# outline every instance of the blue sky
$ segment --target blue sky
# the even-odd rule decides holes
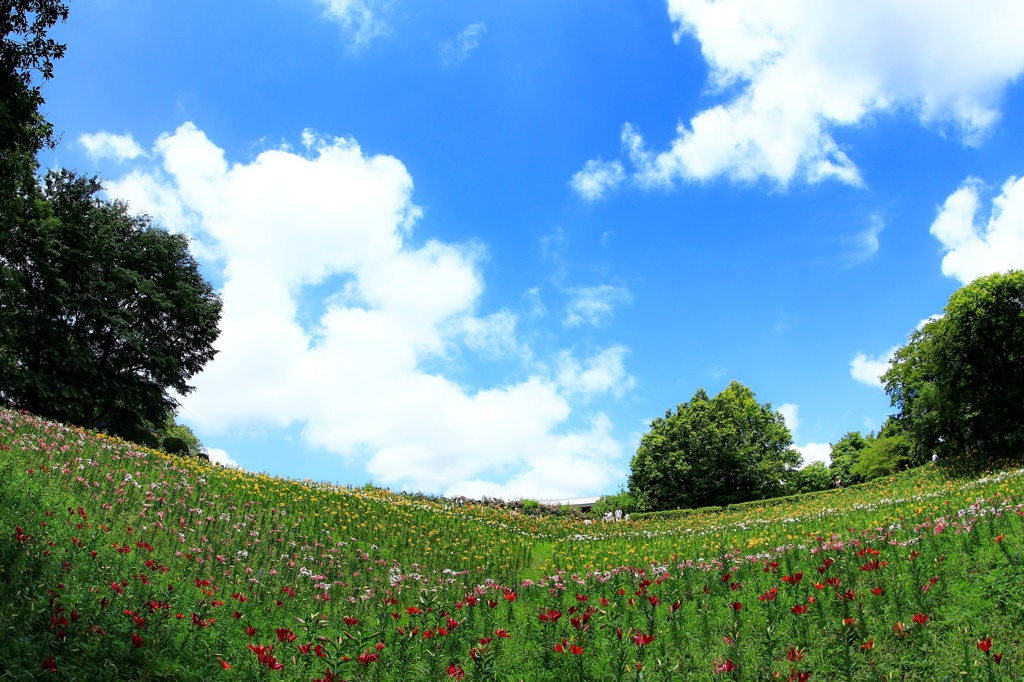
[[[939,313],[952,291],[980,275],[1024,265],[1024,44],[1024,6],[1016,0],[883,2],[721,0],[413,3],[408,0],[252,0],[241,2],[75,0],[68,23],[54,32],[69,48],[43,94],[62,143],[42,162],[102,175],[109,195],[192,237],[193,251],[225,302],[218,356],[196,377],[179,415],[217,456],[272,474],[451,494],[556,497],[613,492],[626,481],[630,460],[650,421],[704,388],[712,395],[736,379],[783,412],[806,461],[827,459],[828,445],[848,431],[877,429],[891,409],[877,378],[890,354],[924,318]]]

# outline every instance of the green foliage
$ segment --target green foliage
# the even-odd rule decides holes
[[[535,514],[539,512],[541,507],[540,503],[538,501],[530,499],[524,499],[522,502],[522,512],[529,514]]]
[[[944,310],[944,316],[931,321],[913,334],[906,345],[898,351],[883,379],[892,403],[899,411],[898,418],[911,443],[914,463],[922,463],[934,451],[950,456],[977,449],[989,455],[1020,457],[1024,450],[1024,271],[1011,271],[980,278],[953,293]]]
[[[36,153],[43,148],[53,145],[52,127],[41,115],[40,108],[44,102],[38,81],[52,78],[54,61],[63,57],[66,47],[46,35],[48,31],[69,16],[67,3],[56,0],[7,0],[0,15],[0,140],[0,214],[4,221],[9,220],[35,185]]]
[[[158,428],[176,404],[169,391],[182,395],[191,390],[186,383],[213,355],[211,344],[216,337],[221,303],[199,274],[184,237],[153,229],[148,218],[129,215],[123,204],[98,200],[99,182],[67,171],[50,172],[42,183],[36,178],[38,151],[54,145],[52,126],[43,118],[41,83],[53,77],[55,62],[64,56],[65,47],[46,34],[68,17],[68,2],[57,0],[9,0],[0,14],[0,400],[47,416],[105,430],[156,448],[166,435]],[[190,443],[185,434],[174,434]]]
[[[720,512],[725,508],[717,506],[710,506],[693,509],[681,509],[665,510],[654,512],[640,512],[635,514],[631,514],[631,520],[636,521],[647,519],[648,520],[667,520],[676,519],[705,514],[711,514]]]
[[[163,439],[162,446],[163,450],[171,454],[175,454],[185,456],[191,454],[191,451],[188,444],[180,438],[174,436],[170,436]]]
[[[759,509],[766,509],[813,499],[823,495],[831,494],[832,490],[826,489],[763,499],[731,504],[726,507],[726,511],[735,511]]]
[[[898,350],[892,360],[889,369],[882,377],[892,405],[898,409],[897,418],[911,439],[915,459],[924,460],[930,451],[937,449],[944,445],[944,434],[952,431],[949,411],[942,408],[939,387],[936,381],[936,374],[933,330],[937,320],[929,323],[911,335],[907,344]],[[942,448],[947,455],[951,455],[953,451]]]
[[[863,481],[853,472],[863,452],[870,444],[870,435],[867,439],[858,432],[848,432],[838,441],[831,446],[830,465],[829,469],[831,478],[829,486],[837,479],[841,480],[845,486]]]
[[[829,468],[822,462],[816,461],[798,470],[791,472],[786,482],[786,490],[791,494],[798,494],[828,489],[833,486],[833,475]]]
[[[555,516],[566,518],[582,518],[583,514],[579,508],[569,505],[558,505],[554,508],[555,512]]]
[[[8,254],[5,236],[17,227],[39,218],[39,188],[36,174],[38,169],[37,154],[41,149],[54,146],[52,125],[42,116],[40,109],[44,102],[39,83],[52,78],[54,61],[64,56],[65,46],[47,37],[47,32],[59,22],[66,20],[68,13],[67,3],[56,0],[6,0],[0,13],[0,269]],[[0,345],[0,371],[16,362],[15,358]],[[5,303],[0,298],[0,308]]]
[[[752,390],[737,382],[733,382],[714,398],[709,398],[702,388],[690,400],[652,422],[650,431],[644,436],[632,461],[629,488],[641,510],[656,511],[665,509],[715,506],[776,495],[782,491],[784,482],[799,463],[799,453],[791,448],[792,438],[781,414],[773,410],[770,404],[758,404]]]
[[[869,480],[894,473],[911,465],[913,461],[911,444],[908,438],[902,435],[875,438],[863,452],[853,472],[864,480]]]
[[[615,494],[602,496],[591,508],[589,513],[593,516],[602,516],[609,512],[614,512],[619,509],[625,514],[634,514],[637,510],[637,503],[635,497],[627,490],[621,490]]]
[[[201,441],[187,425],[179,424],[172,415],[168,415],[164,422],[155,429],[157,435],[160,439],[164,450],[168,452],[176,452],[169,447],[169,441],[175,444],[178,449],[184,444],[185,451],[178,454],[190,454],[199,453],[203,447]]]
[[[0,237],[0,373],[0,394],[6,401],[45,416],[93,428],[100,428],[149,445],[144,433],[164,421],[177,405],[171,391],[183,396],[193,389],[186,382],[216,354],[211,345],[217,337],[221,303],[189,252],[187,238],[155,228],[148,217],[131,215],[123,203],[99,200],[100,182],[64,170],[47,174],[34,220],[9,226]]]

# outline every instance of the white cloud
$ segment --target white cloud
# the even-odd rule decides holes
[[[881,216],[872,215],[866,228],[854,236],[852,240],[852,249],[848,257],[848,264],[852,266],[865,261],[874,256],[880,250],[880,235],[885,228],[885,223]]]
[[[78,140],[79,144],[93,160],[111,159],[121,162],[146,155],[144,151],[136,142],[131,134],[119,135],[101,131],[101,132],[81,135]]]
[[[980,194],[983,189],[981,181],[976,178],[967,178],[960,188],[947,197],[929,231],[941,242],[945,254],[941,267],[944,275],[955,278],[965,284],[981,276],[1013,269],[1024,268],[1024,178],[1011,177],[1003,184],[1000,195],[993,199],[988,221],[980,225],[977,220],[981,205]]]
[[[635,386],[635,379],[626,372],[624,358],[628,351],[625,347],[617,345],[604,350],[581,363],[568,350],[562,353],[558,363],[557,380],[565,395],[579,395],[587,397],[608,393],[621,397]]]
[[[461,482],[446,489],[445,495],[466,495],[472,497],[492,496],[507,499],[549,499],[594,494],[609,490],[614,482],[625,477],[623,473],[611,464],[621,455],[621,447],[612,437],[610,420],[601,413],[593,419],[588,430],[534,443],[538,448],[524,454],[527,466],[503,484],[477,479]]]
[[[889,363],[900,346],[895,346],[885,353],[875,357],[871,357],[861,352],[857,353],[851,362],[850,367],[851,377],[862,384],[879,387],[883,385],[880,378],[889,368]]]
[[[828,465],[830,461],[831,445],[827,443],[823,444],[817,443],[809,443],[805,445],[795,445],[791,446],[800,453],[803,459],[802,467],[816,461],[820,461]],[[799,405],[791,403],[785,403],[775,409],[783,416],[787,427],[793,436],[794,442],[797,438],[800,424],[799,411]]]
[[[1014,0],[968,3],[957,0],[861,0],[667,0],[669,18],[676,24],[675,39],[691,36],[698,41],[710,71],[707,94],[721,101],[678,125],[675,138],[664,152],[648,152],[638,131],[627,123],[622,132],[624,151],[635,166],[633,179],[642,186],[669,186],[676,180],[705,181],[720,177],[747,183],[763,179],[782,187],[797,179],[812,183],[832,178],[854,186],[863,183],[857,167],[832,136],[836,129],[862,124],[875,116],[908,112],[933,129],[952,126],[966,144],[978,144],[999,116],[998,104],[1006,86],[1024,72],[1024,43],[1019,36],[1024,20],[1024,3]]]
[[[441,49],[442,58],[445,64],[452,67],[456,66],[466,59],[471,52],[478,48],[481,40],[487,29],[486,25],[482,22],[469,25],[453,39],[445,42]]]
[[[625,178],[625,171],[620,161],[607,162],[597,159],[587,161],[582,170],[573,175],[570,183],[574,190],[588,201],[595,201],[604,197],[606,192],[618,186]]]
[[[523,303],[528,309],[529,314],[531,318],[536,319],[541,318],[546,316],[548,311],[542,300],[539,287],[533,287],[524,292],[522,297]]]
[[[302,425],[305,444],[363,462],[372,479],[396,487],[436,491],[509,488],[526,495],[574,495],[604,489],[617,477],[622,448],[601,413],[579,429],[567,428],[574,394],[552,377],[539,374],[509,385],[480,389],[462,386],[425,368],[463,347],[486,354],[522,353],[515,338],[515,317],[507,311],[481,316],[475,312],[485,286],[479,269],[480,247],[429,240],[416,247],[408,240],[420,211],[411,201],[412,180],[403,164],[392,156],[366,156],[352,139],[312,139],[305,156],[282,149],[264,151],[250,163],[228,164],[222,151],[191,123],[157,140],[152,167],[107,184],[108,192],[137,206],[153,206],[155,217],[176,220],[217,260],[224,306],[217,355],[194,380],[196,391],[182,400],[182,417],[206,432]],[[296,320],[304,296],[329,280],[343,282],[336,293],[323,295],[313,333]],[[579,374],[608,372],[608,392],[624,384],[612,356],[585,366]]]
[[[325,7],[325,15],[341,25],[351,40],[352,49],[358,49],[366,46],[375,38],[390,33],[390,27],[380,16],[382,10],[386,8],[386,2],[379,0],[316,0],[317,3]]]
[[[782,414],[787,427],[795,440],[797,437],[800,421],[799,416],[799,405],[791,403],[786,403],[776,408],[776,411]]]
[[[565,326],[572,327],[584,325],[600,325],[610,320],[617,305],[632,302],[632,294],[627,288],[608,285],[598,285],[596,286],[574,288],[571,292],[573,297],[567,307],[566,317],[563,322]]]
[[[803,460],[802,467],[818,461],[823,462],[826,466],[830,465],[831,444],[827,443],[809,443],[802,446],[793,446],[801,453]]]
[[[473,316],[464,317],[460,322],[467,347],[491,359],[498,359],[520,355],[528,355],[528,349],[520,347],[515,334],[517,319],[509,310],[503,310],[482,318]]]
[[[225,467],[234,468],[240,468],[238,462],[231,458],[225,450],[217,448],[206,448],[206,451],[210,458],[211,462]]]

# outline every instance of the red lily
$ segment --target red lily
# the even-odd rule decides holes
[[[645,634],[641,632],[637,632],[637,634],[632,638],[637,647],[642,647],[647,645],[654,641],[656,635],[650,634]]]
[[[727,673],[735,670],[738,666],[729,659],[722,660],[720,659],[715,659],[714,664],[714,672],[719,673],[723,672]]]

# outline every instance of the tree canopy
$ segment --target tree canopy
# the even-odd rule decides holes
[[[202,276],[188,249],[188,238],[155,228],[148,217],[131,215],[124,203],[99,199],[100,182],[65,170],[47,174],[30,219],[8,223],[0,234],[0,398],[38,414],[88,427],[104,426],[121,433],[162,423],[178,404],[171,392],[184,396],[192,389],[186,382],[214,356],[213,342],[217,337],[222,302]]]
[[[692,508],[726,504],[773,496],[782,493],[786,477],[800,464],[800,455],[792,447],[792,437],[781,414],[771,408],[770,403],[759,404],[750,388],[734,381],[712,399],[700,388],[690,400],[652,422],[650,431],[644,435],[632,462],[628,488],[641,509],[652,511],[675,508]]]
[[[54,61],[64,56],[65,46],[47,37],[47,31],[68,16],[68,4],[55,0],[5,0],[0,15],[0,131],[0,180],[3,184],[0,194],[0,211],[9,212],[11,199],[31,192],[34,188],[35,156],[40,149],[53,143],[53,127],[41,116],[40,107],[44,102],[38,81],[52,78]]]
[[[846,485],[861,482],[861,478],[852,473],[859,462],[862,452],[871,445],[871,437],[866,438],[857,431],[847,433],[835,443],[831,444],[830,465],[829,469],[833,479],[838,478]]]
[[[907,344],[897,351],[883,379],[903,431],[911,442],[914,461],[923,461],[932,450],[948,455],[957,454],[973,449],[982,449],[993,455],[1019,457],[1024,453],[1024,271],[1010,271],[980,278],[954,292],[945,307],[943,316],[929,322],[912,334]]]

